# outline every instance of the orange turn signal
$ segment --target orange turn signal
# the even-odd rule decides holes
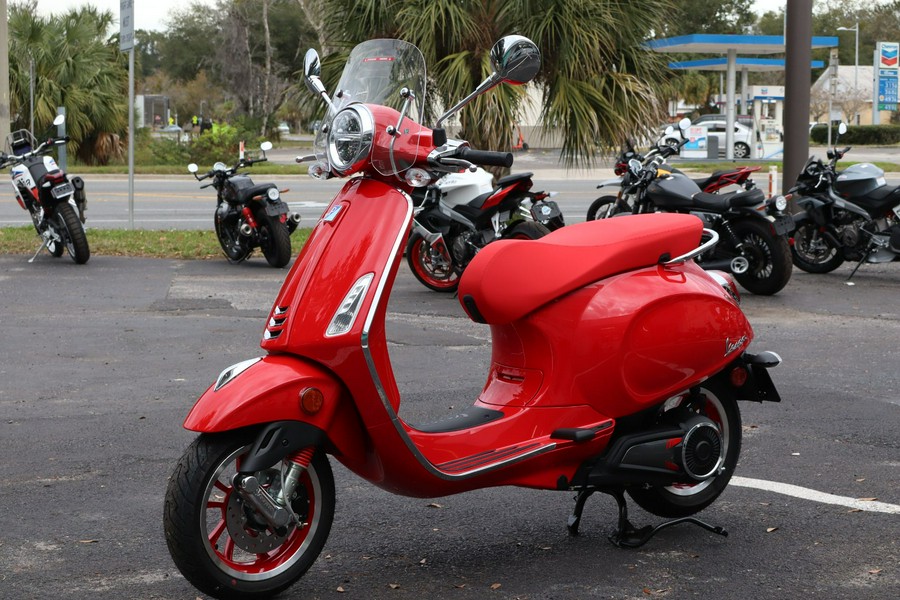
[[[318,388],[305,388],[300,394],[300,405],[303,411],[311,415],[318,413],[322,408],[324,404],[324,395]]]

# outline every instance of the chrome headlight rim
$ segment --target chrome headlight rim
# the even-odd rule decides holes
[[[268,189],[266,193],[269,200],[273,202],[280,200],[280,193],[278,189],[274,187]]]
[[[374,118],[369,110],[361,104],[356,104],[347,107],[338,112],[332,120],[327,136],[327,154],[330,165],[334,170],[343,173],[353,170],[359,162],[368,156],[372,149],[375,129]],[[346,119],[356,119],[359,131],[345,131],[341,123]],[[356,148],[341,146],[345,144],[356,144]]]

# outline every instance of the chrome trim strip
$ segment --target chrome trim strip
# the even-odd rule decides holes
[[[385,410],[389,416],[393,425],[410,452],[425,470],[437,478],[450,481],[462,480],[515,463],[556,448],[556,443],[551,443],[524,454],[458,474],[448,474],[435,467],[419,450],[406,432],[398,415],[389,401],[385,390],[375,367],[369,344],[369,333],[378,307],[381,303],[391,262],[399,251],[401,245],[406,239],[407,227],[413,215],[413,203],[411,197],[401,190],[397,190],[406,198],[408,206],[406,217],[403,221],[376,288],[374,296],[364,323],[361,339],[361,345],[369,371]]]

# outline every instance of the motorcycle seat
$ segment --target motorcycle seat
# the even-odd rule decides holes
[[[237,199],[239,204],[245,204],[256,195],[265,195],[267,190],[272,187],[276,187],[271,183],[265,183],[263,184],[256,184],[239,190]]]
[[[502,187],[506,187],[506,186],[519,181],[529,180],[533,177],[533,173],[529,172],[514,174],[503,177],[498,180],[498,185]]]
[[[713,172],[710,176],[702,178],[697,178],[692,180],[702,189],[705,189],[707,186],[721,178],[723,175],[734,172],[731,170],[718,170]]]
[[[703,227],[700,219],[692,215],[669,213],[652,213],[617,219],[604,219],[576,224],[559,229],[537,240],[499,240],[484,247],[468,265],[460,279],[458,295],[464,309],[473,321],[491,324],[510,323],[546,304],[581,287],[618,273],[655,265],[662,261],[687,253],[699,245]]]
[[[759,187],[754,189],[723,194],[718,194],[703,192],[696,193],[692,197],[693,203],[692,207],[700,210],[719,213],[725,212],[733,208],[752,206],[756,206],[765,200],[765,194]]]

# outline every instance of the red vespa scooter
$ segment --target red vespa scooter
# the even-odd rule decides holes
[[[319,220],[285,281],[271,311],[261,345],[268,354],[225,369],[190,412],[184,427],[201,433],[185,453],[170,480],[165,501],[165,533],[171,555],[184,576],[201,591],[220,598],[263,597],[287,588],[304,574],[323,548],[334,516],[335,488],[328,453],[361,477],[391,492],[416,497],[436,497],[491,486],[509,485],[578,492],[568,531],[575,535],[586,499],[597,491],[613,495],[619,503],[619,528],[610,539],[622,546],[638,546],[662,527],[687,519],[719,533],[725,532],[690,517],[714,501],[727,484],[737,463],[742,435],[737,400],[780,400],[766,369],[781,362],[775,353],[748,354],[753,333],[740,307],[733,282],[705,272],[690,259],[701,252],[701,222],[691,215],[655,214],[567,226],[536,241],[514,240],[493,242],[476,255],[461,279],[458,296],[471,319],[491,325],[493,352],[486,383],[475,403],[456,417],[415,428],[404,422],[385,337],[385,310],[414,214],[410,191],[429,182],[428,169],[449,172],[473,164],[510,165],[511,154],[473,151],[463,141],[447,140],[440,123],[476,96],[502,82],[521,84],[533,78],[541,65],[537,47],[524,37],[501,38],[491,52],[495,73],[439,120],[434,131],[419,125],[425,82],[425,61],[416,47],[398,40],[369,40],[353,49],[333,101],[320,83],[318,54],[306,53],[307,86],[327,100],[330,109],[319,140],[323,152],[309,171],[319,177],[360,175],[349,180]],[[628,521],[624,492],[649,511],[676,520],[635,531]]]

